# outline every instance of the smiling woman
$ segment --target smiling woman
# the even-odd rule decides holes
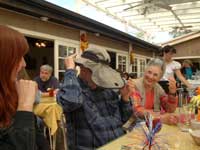
[[[142,78],[133,80],[133,81],[135,85],[135,90],[132,94],[134,101],[133,109],[136,111],[136,115],[140,117],[144,117],[145,112],[152,111],[170,112],[174,112],[176,108],[176,103],[177,103],[176,99],[176,95],[173,94],[176,93],[176,82],[173,78],[169,80],[169,92],[171,92],[167,95],[162,88],[158,83],[158,82],[163,75],[163,74],[165,70],[165,63],[161,60],[156,58],[150,61],[149,62],[145,70],[144,75]],[[170,123],[172,122],[167,122]]]

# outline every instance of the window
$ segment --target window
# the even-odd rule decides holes
[[[75,53],[76,53],[76,47],[65,46],[63,45],[59,45],[58,48],[58,73],[59,81],[63,81],[64,77],[65,67],[64,60],[66,56],[69,56]]]
[[[138,68],[137,70],[138,67],[137,62],[138,61],[137,58],[134,58],[133,60],[133,64],[131,66],[132,73],[138,74],[137,73]]]
[[[127,56],[125,55],[118,54],[118,58],[117,56],[118,60],[117,66],[118,65],[117,69],[123,72],[126,72],[127,70]]]
[[[146,58],[140,56],[136,56],[134,59],[133,63],[131,65],[131,72],[137,74],[137,77],[139,77],[143,76],[147,62],[147,60],[148,60],[150,59]]]
[[[139,75],[140,77],[143,76],[145,69],[146,61],[147,60],[143,59],[138,60],[140,61],[139,68],[140,66],[140,70]]]

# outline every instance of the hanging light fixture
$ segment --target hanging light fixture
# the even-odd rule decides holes
[[[37,41],[35,44],[35,46],[41,48],[45,48],[47,46],[46,41]]]

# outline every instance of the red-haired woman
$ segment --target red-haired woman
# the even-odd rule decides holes
[[[0,25],[0,86],[0,150],[37,150],[36,141],[36,137],[35,118],[32,111],[33,109],[33,105],[35,98],[37,90],[37,86],[35,82],[31,81],[23,80],[17,81],[17,76],[20,70],[26,66],[23,56],[27,53],[29,47],[27,42],[24,36],[20,33],[8,27]]]

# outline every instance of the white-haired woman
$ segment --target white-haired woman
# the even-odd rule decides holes
[[[145,112],[151,111],[157,112],[159,111],[163,113],[166,112],[173,113],[176,109],[177,104],[176,91],[176,82],[174,78],[169,78],[169,92],[170,93],[166,94],[162,87],[158,84],[158,82],[162,77],[165,71],[165,63],[161,60],[157,58],[155,58],[150,61],[147,66],[144,73],[144,76],[141,78],[133,80],[133,81],[135,85],[135,90],[132,95],[132,96],[134,100],[134,106],[133,106],[135,111],[138,116],[143,116]],[[170,117],[161,117],[161,118],[165,123],[172,124],[176,124],[177,120],[175,116],[170,115]]]

